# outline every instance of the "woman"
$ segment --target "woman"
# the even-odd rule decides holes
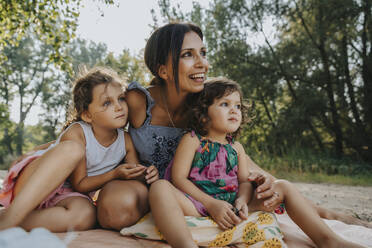
[[[136,83],[132,83],[129,87],[127,95],[127,101],[129,109],[129,131],[138,153],[142,164],[147,165],[153,164],[158,168],[160,177],[164,176],[166,167],[172,159],[179,140],[183,133],[182,128],[184,127],[187,107],[184,102],[189,94],[201,91],[209,66],[206,56],[206,49],[203,43],[203,35],[199,27],[192,24],[171,23],[157,29],[148,40],[145,50],[145,62],[154,77],[150,84],[151,86],[146,89]],[[134,181],[112,181],[105,186],[99,196],[97,207],[99,223],[106,228],[119,229],[133,224],[149,210],[148,199],[148,190],[146,186]],[[353,217],[340,214],[317,206],[309,201],[322,218],[335,219],[349,223],[363,225],[363,222]],[[268,173],[258,189],[262,198],[272,199],[276,198],[275,189],[271,188],[274,178]],[[256,170],[263,172],[247,155],[248,164]],[[276,205],[280,204],[279,199],[275,199]]]

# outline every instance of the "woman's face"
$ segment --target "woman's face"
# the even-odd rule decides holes
[[[195,33],[195,32],[191,31],[185,34],[180,54],[178,69],[179,84],[179,88],[180,92],[194,93],[199,92],[203,89],[204,85],[203,84],[205,80],[209,65],[206,56],[206,49],[200,37]],[[167,64],[168,77],[173,80],[173,74],[172,67],[171,56],[169,56]]]

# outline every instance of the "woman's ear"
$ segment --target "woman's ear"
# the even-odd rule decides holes
[[[81,115],[81,119],[87,123],[91,123],[92,121],[92,116],[88,111],[84,111]]]
[[[163,79],[163,80],[167,80],[168,78],[168,71],[166,65],[160,65],[158,71],[158,73],[159,77]]]

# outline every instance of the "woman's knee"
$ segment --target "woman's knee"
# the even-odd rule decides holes
[[[147,200],[148,195],[146,187],[140,187],[140,186],[135,189],[124,191],[120,195],[117,191],[110,194],[108,190],[104,190],[100,194],[97,203],[97,216],[99,224],[104,228],[110,229],[114,229],[119,230],[124,227],[133,225],[149,210]]]
[[[284,193],[289,192],[291,190],[295,189],[293,184],[288,181],[283,179],[278,179],[280,180],[275,180],[274,185],[275,183],[275,188],[276,188],[283,192]]]

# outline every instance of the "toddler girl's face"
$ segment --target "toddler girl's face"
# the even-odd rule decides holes
[[[93,92],[93,98],[92,102],[88,107],[88,114],[91,120],[91,124],[110,129],[123,127],[126,125],[128,118],[128,108],[127,104],[125,100],[125,92],[122,86],[118,83],[115,82],[107,84],[100,84],[94,87]]]
[[[213,104],[208,108],[208,115],[211,120],[209,124],[209,130],[215,131],[222,133],[232,133],[236,131],[239,127],[241,123],[242,118],[241,107],[241,103],[240,96],[239,92],[236,91],[232,93],[224,96],[218,99],[215,99]]]

